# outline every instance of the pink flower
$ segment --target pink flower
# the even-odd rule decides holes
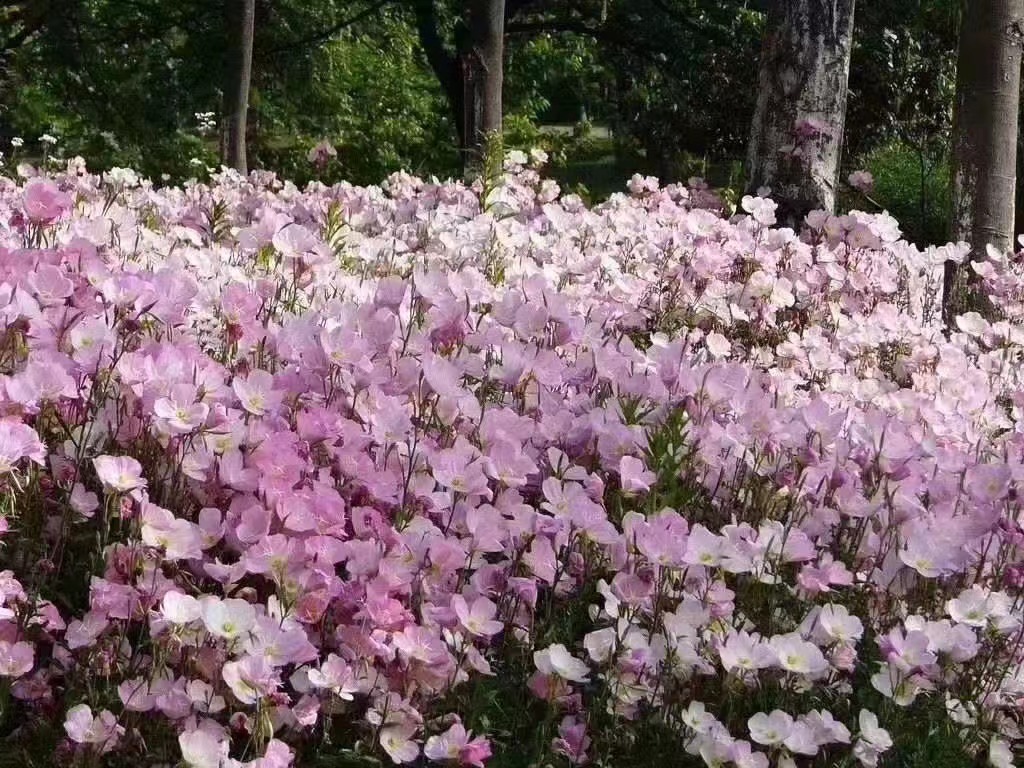
[[[287,259],[300,259],[308,255],[318,246],[319,242],[312,232],[304,226],[297,224],[291,224],[284,227],[273,236],[273,244]]]
[[[23,194],[23,202],[25,214],[31,221],[39,223],[50,223],[58,219],[72,208],[73,202],[70,196],[62,191],[49,179],[35,178],[26,183]]]
[[[592,740],[586,735],[586,723],[571,716],[567,716],[562,719],[558,730],[559,736],[552,741],[552,747],[553,751],[566,757],[572,765],[583,765],[589,761],[586,752]]]
[[[420,752],[419,744],[412,738],[418,729],[415,725],[407,724],[399,724],[385,727],[381,729],[379,738],[381,746],[395,764],[400,764],[415,761]]]
[[[34,664],[34,646],[30,643],[22,641],[11,643],[0,639],[0,675],[15,678],[23,676],[30,672]]]
[[[434,478],[443,486],[466,496],[483,496],[491,499],[491,492],[488,486],[488,479],[484,471],[484,462],[479,458],[478,453],[466,440],[460,440],[454,448],[439,451],[431,461]]]
[[[86,613],[80,620],[76,619],[69,623],[65,635],[65,640],[70,650],[91,646],[109,625],[108,619],[100,612],[94,610]]]
[[[92,460],[99,479],[107,489],[121,493],[125,493],[146,487],[146,481],[142,476],[142,465],[132,457],[103,455]]]
[[[64,725],[65,731],[70,739],[76,743],[93,745],[97,747],[101,754],[111,751],[115,748],[120,738],[125,732],[124,727],[118,724],[117,719],[112,713],[104,709],[94,718],[91,708],[86,704],[79,704],[68,711]]]
[[[69,499],[69,504],[75,512],[83,518],[87,519],[92,518],[99,506],[99,499],[95,493],[86,490],[84,486],[80,483],[76,483],[73,487]]]
[[[359,686],[352,668],[340,657],[331,652],[326,661],[322,663],[319,669],[310,669],[307,674],[310,684],[315,688],[321,688],[328,689],[341,699],[349,701],[353,700],[353,695],[359,691]]]
[[[219,734],[211,729],[204,729],[200,728],[183,732],[178,736],[178,741],[184,763],[192,768],[221,768],[227,760],[230,743],[226,734]]]
[[[247,655],[241,660],[229,662],[224,665],[221,671],[224,681],[238,700],[243,703],[252,705],[262,698],[268,696],[276,690],[280,683],[276,673],[263,657]]]
[[[21,422],[8,420],[0,420],[0,475],[11,473],[20,461],[27,458],[40,465],[44,464],[46,457],[46,449],[35,430]]]
[[[201,402],[194,402],[194,392],[183,390],[175,393],[175,399],[168,397],[158,399],[154,404],[154,413],[163,423],[171,434],[188,434],[194,431],[204,423],[209,413],[209,406]]]
[[[274,376],[268,372],[259,369],[251,371],[246,377],[235,377],[232,386],[243,408],[248,412],[256,416],[262,416],[276,411],[282,402],[283,396],[281,392],[274,389]]]
[[[462,595],[453,595],[451,602],[451,606],[459,620],[460,624],[471,634],[483,637],[490,637],[502,631],[503,623],[494,619],[497,612],[497,606],[490,600],[485,597],[477,597],[470,607]]]
[[[735,669],[750,671],[771,667],[778,663],[778,657],[775,651],[766,643],[750,635],[744,631],[739,631],[731,634],[719,648],[719,653],[723,667],[728,671]]]
[[[471,740],[471,733],[466,731],[462,724],[457,722],[444,733],[430,737],[425,744],[423,752],[428,759],[435,762],[449,762],[482,768],[485,760],[491,756],[491,750],[490,745],[486,738],[480,737]]]
[[[872,174],[865,170],[858,170],[851,173],[848,178],[848,183],[855,189],[865,194],[869,194],[873,188],[874,180]]]
[[[648,471],[642,461],[632,456],[624,455],[619,462],[619,471],[622,490],[625,494],[631,495],[645,493],[650,490],[651,485],[656,482],[657,476],[654,472]]]
[[[326,138],[311,148],[307,156],[309,162],[321,169],[325,168],[331,159],[337,156],[337,150]]]
[[[143,542],[149,546],[165,549],[165,558],[170,561],[188,559],[197,559],[202,557],[203,536],[198,526],[186,520],[172,517],[168,520],[153,521],[145,519],[141,529],[141,537]]]
[[[288,768],[293,765],[294,757],[294,753],[284,742],[278,739],[271,739],[267,745],[263,756],[256,759],[250,763],[246,764],[246,768]]]

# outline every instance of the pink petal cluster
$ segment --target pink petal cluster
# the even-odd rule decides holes
[[[903,747],[876,714],[941,704],[968,751],[1005,765],[1022,743],[1024,532],[1018,483],[1024,481],[1024,261],[1007,253],[972,265],[1002,316],[963,315],[947,333],[938,314],[944,261],[965,259],[964,246],[915,249],[888,215],[811,213],[800,232],[774,228],[775,204],[765,195],[745,197],[733,218],[706,184],[668,185],[637,175],[624,192],[591,209],[540,175],[523,154],[494,189],[394,175],[379,187],[295,186],[261,172],[172,188],[117,184],[76,164],[59,178],[0,183],[0,375],[0,681],[12,700],[4,715],[62,755],[213,767],[278,768],[306,764],[325,741],[393,763],[481,766],[503,749],[533,749],[529,762],[587,765],[642,719],[655,718],[688,754],[710,766],[879,764]],[[470,705],[503,691],[536,727],[507,739],[495,714]]]

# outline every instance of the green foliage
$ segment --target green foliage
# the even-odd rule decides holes
[[[860,166],[870,171],[876,184],[871,198],[898,220],[906,238],[921,246],[944,243],[949,241],[950,181],[949,161],[946,153],[936,156],[899,142],[892,142],[869,153],[861,160]],[[858,193],[850,191],[840,202],[840,208],[873,208]]]
[[[573,124],[579,122],[584,113],[591,119],[606,119],[608,110],[602,82],[606,74],[598,55],[599,51],[593,40],[575,35],[558,35],[551,33],[542,33],[535,37],[524,39],[510,38],[507,44],[506,80],[503,95],[507,111],[514,116],[521,116],[535,123]]]
[[[174,4],[139,3],[130,5],[116,0],[76,0],[63,5],[32,43],[18,50],[5,74],[2,136],[22,135],[30,143],[45,131],[61,138],[58,149],[64,156],[83,155],[95,167],[132,166],[156,177],[165,172],[179,178],[191,173],[190,159],[196,157],[207,163],[216,158],[216,142],[203,142],[196,129],[195,113],[217,108],[217,80],[209,78],[209,70],[221,71],[222,31],[216,5],[187,0]]]
[[[506,148],[543,148],[551,155],[550,172],[565,186],[597,200],[622,187],[622,179],[635,172],[656,174],[667,182],[702,176],[732,204],[742,191],[741,163],[756,92],[754,83],[763,23],[762,4],[739,0],[710,4],[701,0],[640,0],[630,3],[554,1],[527,5],[508,21],[505,74]],[[0,150],[16,135],[29,142],[22,155],[39,158],[43,148],[33,144],[44,131],[59,136],[58,154],[85,156],[91,167],[131,166],[152,177],[186,178],[218,163],[218,128],[201,132],[196,113],[221,113],[225,27],[221,3],[204,0],[68,0],[29,41],[9,54],[0,100]],[[378,7],[368,0],[259,0],[249,138],[250,166],[268,168],[300,183],[313,179],[373,184],[400,167],[424,175],[448,176],[460,172],[452,107],[424,53],[409,0]],[[878,202],[899,218],[910,238],[922,243],[945,239],[948,204],[947,157],[958,5],[956,1],[897,0],[858,8],[845,153],[876,174]],[[463,7],[459,0],[434,0],[440,32],[449,47]],[[310,148],[326,138],[339,153],[324,169],[315,168],[307,157]],[[866,207],[862,197],[847,195],[839,207]],[[547,122],[577,128],[556,133],[540,127]],[[590,129],[589,121],[612,128],[612,137]]]
[[[858,6],[850,75],[845,137],[848,151],[855,156],[896,140],[936,153],[936,145],[947,146],[955,81],[956,46],[960,3],[956,0],[895,0],[886,4],[869,3]]]
[[[303,56],[289,57],[278,63],[273,82],[261,92],[261,130],[254,147],[256,162],[302,182],[314,172],[307,159],[309,148],[325,137],[335,145],[339,156],[326,175],[329,180],[345,179],[354,183],[375,183],[397,169],[445,175],[457,172],[458,160],[450,114],[441,89],[422,56],[415,33],[400,14],[388,11],[375,18],[373,24],[349,30],[341,37]]]
[[[680,179],[678,164],[683,152],[717,157],[743,155],[756,97],[756,69],[763,25],[763,14],[749,8],[749,3],[733,0],[712,5],[694,0],[643,0],[635,4],[613,6],[615,15],[609,17],[608,26],[620,31],[619,35],[634,42],[629,46],[616,41],[601,43],[609,78],[616,82],[613,97],[617,133],[631,142],[633,149],[645,151],[649,171],[667,179]]]

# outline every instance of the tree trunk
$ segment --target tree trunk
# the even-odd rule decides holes
[[[761,56],[758,98],[748,148],[748,190],[752,193],[762,186],[770,187],[779,207],[776,214],[779,222],[797,228],[807,213],[818,208],[833,212],[840,164],[853,33],[854,0],[775,0],[769,9]]]
[[[225,104],[226,135],[223,162],[244,175],[248,173],[246,143],[247,120],[251,79],[255,13],[255,0],[226,0],[227,42],[224,98]]]
[[[1001,251],[1013,249],[1018,113],[1020,96],[1021,48],[1024,37],[1024,0],[969,0],[961,20],[953,130],[952,231],[954,240],[969,242],[972,246],[970,260],[984,260],[989,243]],[[976,287],[973,269],[946,263],[942,313],[948,325],[959,314],[973,309],[990,312],[992,308]]]
[[[464,143],[464,164],[468,172],[485,171],[489,141],[500,141],[502,125],[503,49],[505,0],[469,0],[469,28],[468,43],[459,53],[464,92],[463,99],[463,129],[461,133]]]

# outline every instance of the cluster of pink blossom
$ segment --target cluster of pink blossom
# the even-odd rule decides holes
[[[1024,410],[1024,269],[997,255],[975,267],[1003,314],[996,322],[971,312],[946,332],[937,311],[945,260],[964,260],[966,245],[917,250],[887,215],[810,215],[803,233],[776,227],[773,201],[749,196],[731,218],[711,190],[634,177],[625,193],[591,209],[541,176],[525,156],[512,158],[503,181],[487,189],[394,175],[379,187],[293,187],[261,172],[161,190],[130,175],[96,177],[76,158],[59,177],[0,181],[0,585],[0,728],[19,749],[43,742],[65,761],[283,768],[329,750],[401,764],[486,765],[510,750],[536,749],[536,764],[609,764],[623,730],[651,727],[706,766],[882,765],[899,747],[908,715],[953,734],[966,754],[1012,766],[1024,696],[1024,521],[1020,521]],[[503,695],[519,710],[517,732],[486,703]]]

